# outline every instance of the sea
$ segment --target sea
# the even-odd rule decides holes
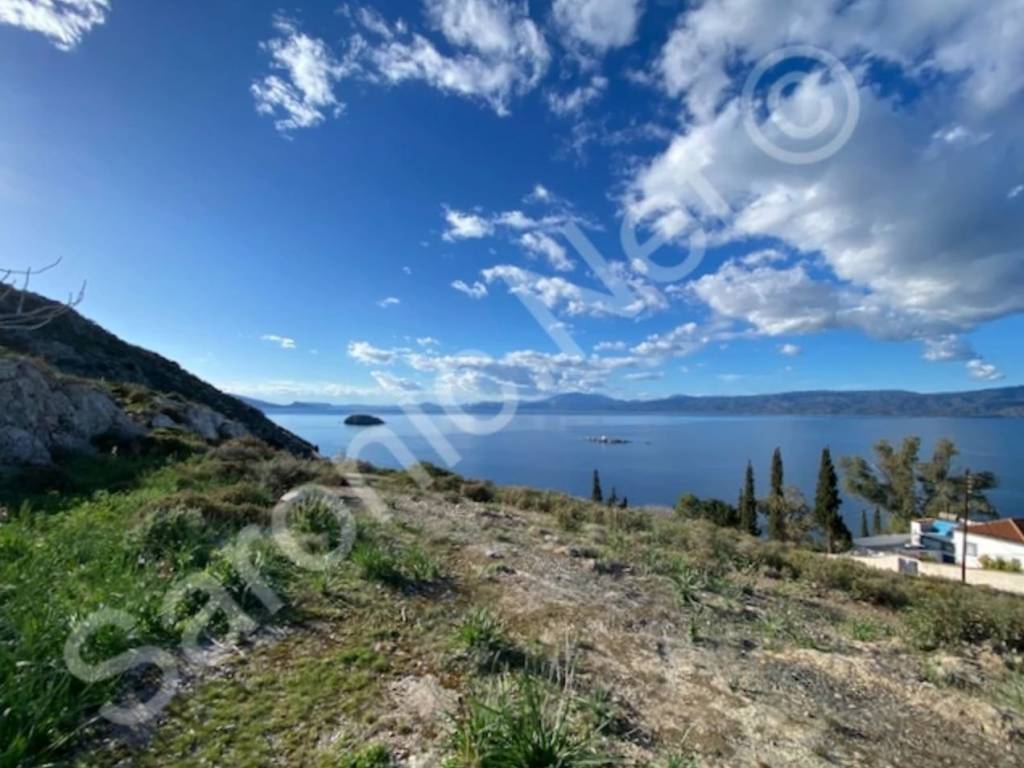
[[[922,438],[922,457],[928,457],[937,439],[950,437],[960,449],[958,467],[995,472],[1001,484],[988,495],[1002,516],[1024,516],[1024,419],[767,416],[748,417],[621,414],[523,414],[496,424],[493,416],[473,416],[465,422],[442,415],[383,415],[384,427],[348,427],[338,413],[271,414],[272,420],[318,446],[323,455],[360,458],[385,467],[400,467],[412,461],[429,461],[469,477],[559,491],[589,498],[593,471],[598,469],[605,494],[628,498],[631,505],[672,506],[684,492],[736,502],[748,460],[753,463],[759,496],[766,490],[772,451],[778,446],[783,454],[786,484],[797,486],[812,501],[822,447],[828,446],[838,467],[840,457],[854,455],[870,457],[872,446],[882,437],[895,442],[912,435]],[[857,536],[862,511],[873,511],[863,500],[845,494],[842,511],[850,529]],[[612,445],[590,440],[602,436],[629,441]]]

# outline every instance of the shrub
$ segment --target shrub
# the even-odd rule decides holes
[[[164,559],[172,559],[186,562],[205,561],[212,547],[213,537],[200,511],[190,507],[177,506],[168,508],[158,508],[148,513],[135,533],[137,538],[139,551],[143,556],[157,560]]]
[[[567,687],[557,687],[529,676],[501,679],[489,689],[468,699],[457,722],[450,742],[451,754],[446,764],[452,768],[477,768],[481,766],[507,766],[571,768],[604,764],[595,750],[600,728],[578,714],[579,703]]]
[[[461,490],[461,495],[469,500],[481,503],[493,502],[495,496],[493,484],[488,482],[474,481],[463,483]]]
[[[342,525],[334,508],[328,500],[321,497],[313,496],[295,502],[289,507],[286,524],[294,536],[304,540],[303,550],[316,554],[322,554],[333,551],[341,544]]]
[[[1017,559],[992,558],[986,555],[979,558],[983,569],[990,570],[1017,573],[1021,573],[1023,569],[1021,561]]]
[[[342,757],[338,764],[338,768],[389,768],[395,764],[390,751],[381,745],[370,745],[355,753]]]
[[[464,649],[472,653],[486,657],[492,658],[500,654],[510,646],[506,637],[500,620],[488,610],[481,608],[472,611],[464,617],[457,629],[457,640]]]
[[[403,547],[395,543],[381,540],[378,536],[361,528],[350,556],[351,560],[359,569],[363,578],[382,583],[395,588],[401,588],[438,580],[442,574],[441,568],[430,556],[417,546]]]

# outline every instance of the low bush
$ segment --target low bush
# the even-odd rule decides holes
[[[363,578],[381,583],[394,588],[405,588],[439,580],[442,575],[442,570],[435,560],[417,546],[404,546],[396,542],[386,540],[378,533],[363,526],[359,531],[349,559],[358,567]]]
[[[495,497],[494,487],[492,483],[479,481],[470,481],[462,484],[461,491],[461,495],[469,500],[481,503],[488,503],[493,501]]]
[[[988,556],[983,556],[979,559],[983,569],[988,570],[1017,573],[1021,573],[1023,569],[1020,559],[1014,559],[992,558]]]
[[[606,764],[596,750],[602,724],[594,724],[589,718],[582,716],[580,703],[570,690],[527,675],[502,678],[467,700],[457,721],[450,742],[450,754],[445,764],[450,768],[478,768],[482,766],[527,766],[567,768]]]

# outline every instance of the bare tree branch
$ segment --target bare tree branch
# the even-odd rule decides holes
[[[41,328],[79,305],[84,298],[86,283],[83,283],[77,294],[69,294],[68,300],[62,304],[46,303],[29,311],[24,308],[32,278],[56,268],[63,259],[59,258],[52,263],[40,268],[17,269],[5,267],[0,268],[0,330],[14,330],[33,331]],[[12,309],[2,306],[15,291],[18,291],[17,304]]]

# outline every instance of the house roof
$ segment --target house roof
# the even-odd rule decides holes
[[[980,535],[992,538],[1008,541],[1019,544],[1024,544],[1024,518],[1008,518],[987,523],[970,525],[968,535]]]

